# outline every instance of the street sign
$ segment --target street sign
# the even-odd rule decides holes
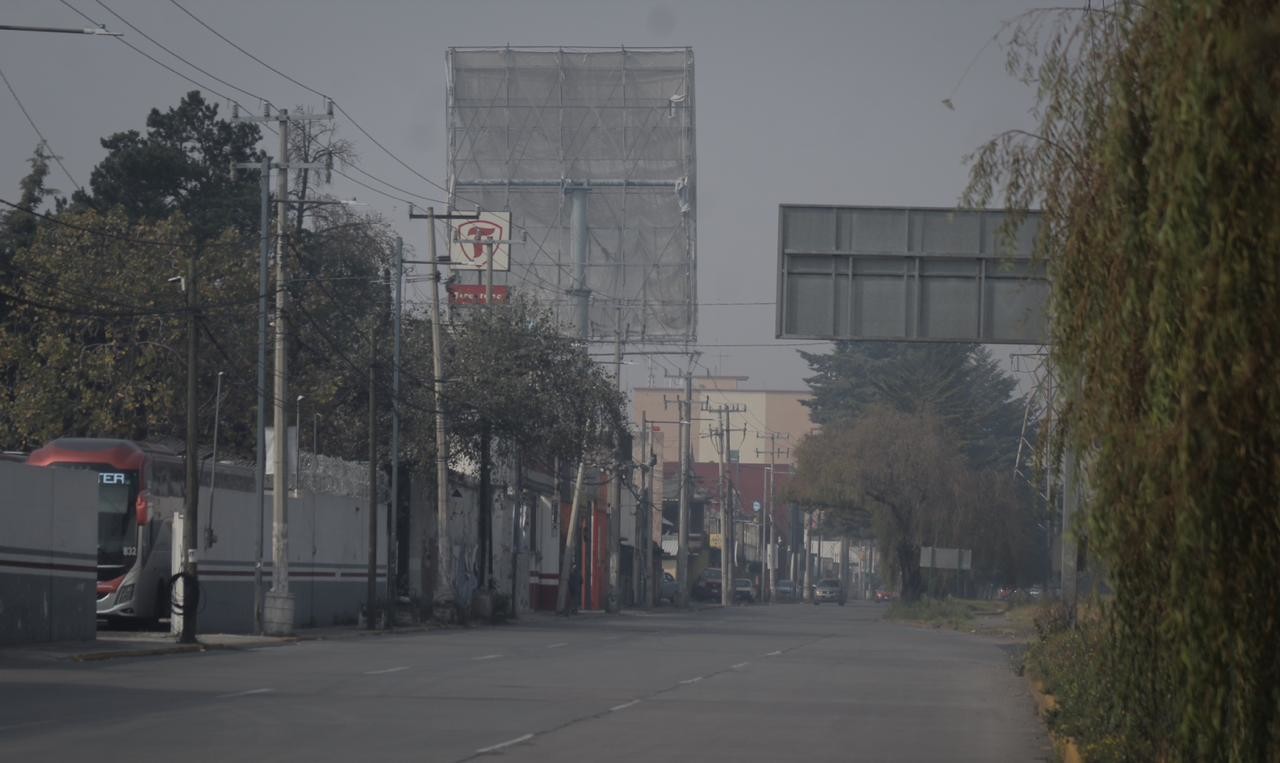
[[[486,304],[486,289],[485,285],[463,284],[449,284],[447,287],[448,301],[451,306],[473,306]],[[493,304],[507,304],[509,300],[509,288],[505,286],[492,286]]]
[[[506,271],[510,270],[509,245],[508,241],[511,231],[510,212],[481,212],[478,218],[456,221],[452,227],[450,247],[450,267],[454,269],[486,270],[491,247],[493,258],[493,270]],[[484,243],[487,241],[497,242],[492,244]]]

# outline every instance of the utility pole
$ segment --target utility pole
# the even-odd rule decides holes
[[[403,241],[398,235],[396,239],[395,279],[393,297],[393,351],[391,411],[392,415],[392,427],[390,451],[391,471],[390,504],[387,516],[387,552],[388,560],[387,583],[387,601],[392,607],[398,601],[398,553],[399,549],[398,534],[398,483],[400,416],[400,374],[403,273]],[[393,624],[394,618],[389,618],[387,625]]]
[[[720,418],[720,426],[711,436],[719,438],[719,483],[721,522],[722,552],[721,574],[722,578],[721,595],[723,607],[733,606],[735,570],[735,514],[733,506],[733,491],[726,469],[730,454],[729,450],[731,429],[730,418],[731,413],[746,411],[745,406],[738,404],[725,404],[718,406],[712,406],[708,403],[704,403],[703,410],[717,414]]]
[[[773,525],[773,515],[775,500],[777,458],[780,454],[784,457],[789,456],[789,449],[779,450],[776,443],[779,439],[790,440],[790,433],[769,432],[756,434],[759,439],[769,439],[769,447],[767,451],[756,450],[757,455],[769,455],[769,463],[767,477],[766,504],[763,519],[762,533],[764,546],[766,550],[765,558],[767,571],[765,584],[768,589],[767,599],[773,602],[776,598],[777,571],[773,551],[774,551],[776,530]]]
[[[377,321],[373,320],[370,327],[370,351],[368,367],[368,480],[368,530],[366,628],[372,631],[375,627],[377,616],[376,598],[377,590],[377,450],[376,427],[376,373]]]
[[[291,122],[315,121],[332,119],[332,102],[326,114],[292,114],[286,109],[280,109],[274,117],[270,113],[270,105],[265,105],[262,117],[242,117],[234,109],[232,121],[277,122],[279,134],[278,152],[283,162],[277,163],[276,286],[273,403],[273,429],[274,435],[272,509],[273,524],[272,541],[272,586],[264,600],[263,631],[274,635],[286,635],[292,632],[294,616],[294,600],[288,588],[288,547],[287,502],[288,495],[287,418],[285,403],[287,396],[286,341],[287,289],[285,275],[285,262],[287,249],[288,171],[292,169],[322,168],[322,163],[289,162],[288,132]]]
[[[679,413],[679,468],[677,564],[676,578],[677,584],[676,605],[683,608],[688,606],[690,583],[688,573],[690,504],[691,496],[691,485],[690,464],[692,457],[691,435],[692,427],[692,369],[698,353],[690,353],[688,367],[683,375],[684,396],[675,398]],[[664,398],[664,407],[673,401]]]
[[[453,601],[451,579],[451,558],[448,534],[448,499],[449,495],[448,474],[448,453],[443,392],[443,377],[439,295],[440,277],[435,231],[435,220],[476,219],[479,213],[435,215],[434,208],[428,208],[426,215],[417,215],[410,206],[409,219],[427,219],[429,230],[429,255],[427,263],[431,267],[432,299],[431,324],[433,360],[433,403],[435,411],[437,506],[437,537],[436,570],[433,598],[437,608],[443,611],[457,604]],[[412,260],[413,264],[423,264]]]
[[[648,477],[651,471],[649,460],[649,438],[647,412],[642,412],[639,456],[640,497],[635,516],[635,547],[633,555],[633,580],[634,598],[638,606],[653,607],[648,583],[651,572],[650,556],[652,544],[650,515],[651,507],[648,489]]]
[[[808,603],[813,601],[812,561],[811,557],[812,549],[812,534],[811,530],[812,518],[812,512],[804,512],[804,520],[803,541],[804,545],[803,560],[803,600]]]
[[[612,613],[620,612],[621,605],[620,553],[621,549],[621,508],[623,489],[623,458],[630,460],[631,454],[628,449],[624,454],[623,448],[618,448],[615,458],[616,462],[612,490],[608,527],[608,567],[606,611]],[[619,393],[623,393],[623,380],[621,374],[623,342],[622,311],[618,306],[616,313],[616,323],[614,357],[615,379]],[[619,431],[618,436],[620,443],[624,440],[623,433]]]
[[[187,313],[187,362],[185,475],[186,483],[183,522],[183,532],[182,625],[179,641],[183,643],[196,643],[198,607],[193,605],[199,600],[194,594],[198,589],[197,575],[199,471],[198,440],[198,402],[197,383],[198,369],[197,260],[200,252],[194,247],[189,252],[185,282],[185,293]]]
[[[585,451],[584,447],[584,453],[578,464],[568,526],[566,530],[566,537],[564,553],[561,562],[559,583],[557,593],[557,612],[561,614],[567,613],[568,597],[568,582],[577,549],[579,530],[578,526],[586,464]]]

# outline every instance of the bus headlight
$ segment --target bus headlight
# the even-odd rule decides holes
[[[131,600],[135,588],[134,584],[127,584],[120,587],[116,599],[117,603],[123,603]]]

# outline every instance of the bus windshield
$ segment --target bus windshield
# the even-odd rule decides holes
[[[122,471],[107,465],[97,465],[77,463],[57,463],[55,467],[93,470],[98,476],[97,518],[98,542],[98,581],[114,579],[124,574],[135,562],[138,554],[137,539],[137,523],[134,505],[136,498],[136,472]]]

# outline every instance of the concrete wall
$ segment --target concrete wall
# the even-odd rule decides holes
[[[288,500],[289,591],[295,596],[295,626],[300,627],[355,623],[367,599],[368,521],[367,500],[313,493],[305,490]],[[198,628],[200,632],[250,632],[253,627],[254,601],[254,565],[256,557],[258,506],[256,494],[218,489],[211,505],[208,490],[202,488],[199,511],[201,605]],[[386,505],[377,506],[377,570],[379,599],[385,598],[386,550],[385,541]],[[271,494],[268,490],[262,526],[264,590],[270,588],[272,535]],[[207,545],[208,527],[213,529],[214,543]]]
[[[97,537],[97,475],[82,471],[38,468],[0,461],[0,644],[60,640],[92,640],[95,636]]]

